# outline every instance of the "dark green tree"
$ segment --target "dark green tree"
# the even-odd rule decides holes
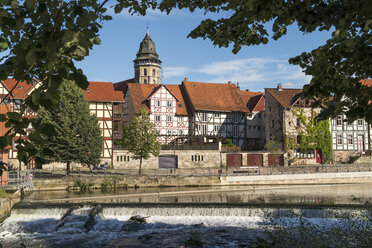
[[[66,163],[66,169],[69,173],[71,162],[81,163],[90,166],[98,163],[102,150],[103,140],[97,117],[91,114],[89,109],[89,105],[82,90],[72,81],[63,81],[58,90],[59,99],[53,108],[41,109],[38,114],[42,124],[47,124],[54,127],[54,134],[48,138],[45,145],[53,152],[47,157],[49,161]]]
[[[133,154],[133,158],[140,160],[139,170],[139,174],[141,174],[142,168],[142,163],[143,159],[148,159],[151,153],[154,156],[158,156],[160,152],[160,144],[157,140],[158,136],[155,127],[154,129],[154,124],[150,121],[150,117],[145,109],[141,109],[139,113],[137,113],[132,121],[128,127],[123,127],[123,135],[122,144],[127,150]]]

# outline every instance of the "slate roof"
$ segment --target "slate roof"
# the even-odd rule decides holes
[[[270,94],[277,102],[285,108],[291,108],[292,106],[300,96],[302,92],[302,89],[285,89],[279,90],[276,88],[267,88],[266,87],[265,92]]]
[[[239,92],[240,91],[235,85],[230,83],[226,84],[211,83],[193,82],[190,81],[186,78],[181,85],[185,90],[192,106],[193,110],[206,110],[213,111],[230,112],[234,111],[241,112],[249,112]]]
[[[85,96],[88,101],[105,102],[124,102],[124,98],[123,93],[119,91],[115,91],[112,82],[89,82],[89,86],[88,87],[84,92],[85,92]]]
[[[113,84],[115,90],[118,91],[122,91],[125,96],[126,91],[128,87],[128,83],[135,83],[135,78],[132,78],[130,79],[118,82]]]
[[[12,93],[12,98],[17,99],[25,99],[28,95],[29,91],[37,84],[35,83],[29,84],[28,85],[26,81],[20,81],[17,85],[17,80],[9,78],[1,81],[5,87],[9,92],[15,87]]]

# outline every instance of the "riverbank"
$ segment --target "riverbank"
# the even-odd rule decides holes
[[[63,190],[88,188],[95,189],[104,188],[102,189],[121,188],[166,187],[191,187],[214,186],[225,186],[242,185],[249,186],[272,185],[308,185],[331,184],[344,184],[367,183],[372,183],[372,171],[359,171],[353,172],[336,172],[314,173],[281,174],[271,175],[244,174],[213,176],[194,176],[172,175],[121,175],[91,174],[71,175],[67,176],[61,175],[57,177],[39,178],[36,176],[33,182],[34,190],[38,191],[49,190]]]
[[[10,214],[11,211],[13,207],[16,203],[20,202],[21,198],[20,191],[18,191],[14,193],[2,198],[0,198],[0,223],[4,221]]]

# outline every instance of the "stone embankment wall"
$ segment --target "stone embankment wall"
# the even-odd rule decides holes
[[[93,184],[92,188],[101,188],[102,184],[111,185],[115,185],[118,187],[158,187],[167,186],[171,187],[192,186],[209,186],[220,185],[220,181],[218,177],[212,177],[174,176],[152,176],[142,175],[140,176],[81,176],[83,177],[75,176],[68,176],[56,179],[37,179],[33,181],[34,190],[64,190],[68,188],[74,186],[75,181],[79,180],[87,184]]]
[[[7,218],[10,213],[13,206],[15,204],[20,201],[20,193],[16,192],[16,193],[9,197],[3,198],[0,199],[0,223],[3,222],[4,219]]]

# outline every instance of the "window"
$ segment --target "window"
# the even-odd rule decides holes
[[[15,105],[14,106],[15,110],[20,110],[21,108],[21,100],[15,100]]]
[[[238,127],[239,126],[235,125],[233,127],[233,136],[236,137],[238,136]]]
[[[271,106],[269,106],[269,112],[271,112]]]
[[[156,107],[160,107],[161,105],[160,104],[160,100],[155,100],[155,105]]]
[[[117,156],[117,161],[119,161],[120,156]]]
[[[297,144],[301,144],[301,136],[299,135],[297,135]]]
[[[348,144],[351,144],[352,146],[353,142],[353,136],[352,135],[348,135],[348,139],[346,140],[348,140]]]
[[[226,129],[226,126],[225,125],[221,125],[221,126],[220,130],[223,131],[227,130]]]
[[[363,124],[363,119],[359,119],[357,120],[358,126],[363,126],[364,122]]]
[[[172,135],[172,130],[168,129],[167,131],[167,135]]]
[[[274,128],[275,124],[273,119],[271,123],[272,128]]]
[[[253,126],[253,130],[256,130],[256,126]]]
[[[259,127],[258,125],[257,130],[260,131],[261,129],[260,125]]]
[[[342,143],[343,145],[343,140],[342,135],[337,135],[337,144],[341,145]]]
[[[167,106],[168,108],[172,107],[172,102],[171,101],[167,101]]]
[[[214,117],[220,117],[220,113],[214,113]]]
[[[182,104],[178,104],[178,107],[181,108],[183,107]]]
[[[192,161],[194,161],[194,155],[192,155],[191,158]]]
[[[235,112],[233,115],[233,122],[235,122],[235,123],[239,121],[240,115],[240,113]]]
[[[144,76],[147,76],[147,69],[144,69]]]
[[[160,115],[156,115],[155,118],[155,122],[160,122],[161,120]]]
[[[258,113],[257,116],[257,118],[261,118],[261,113]]]
[[[152,76],[155,76],[155,69],[153,69],[152,72]]]
[[[181,135],[183,135],[183,130],[178,130],[178,134]]]
[[[248,128],[250,131],[252,127],[249,125]]]
[[[218,125],[214,125],[214,131],[217,132],[219,131],[219,126]]]
[[[207,133],[207,125],[202,125],[202,135],[206,135]]]
[[[297,126],[301,126],[301,119],[299,118],[297,118],[297,123],[296,121]]]
[[[207,121],[207,113],[201,113],[202,120],[203,122]]]
[[[167,122],[172,122],[172,116],[168,115],[167,118]]]
[[[178,118],[178,122],[183,122],[183,116],[179,116]]]
[[[144,84],[147,84],[147,80],[145,78],[144,80]]]
[[[157,83],[156,82],[154,78],[153,80],[153,84]]]
[[[336,124],[337,126],[341,126],[342,124],[342,117],[341,116],[337,116],[336,119]]]

